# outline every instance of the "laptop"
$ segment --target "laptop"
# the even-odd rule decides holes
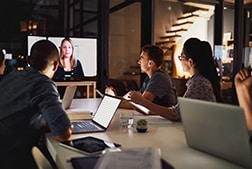
[[[63,97],[62,99],[62,103],[63,107],[65,110],[69,109],[72,103],[72,101],[74,97],[77,86],[71,85],[69,86],[67,86]]]
[[[195,149],[202,151],[221,158],[242,166],[246,168],[252,168],[252,163],[250,141],[249,133],[247,129],[245,120],[244,111],[238,106],[220,103],[217,103],[205,101],[186,98],[178,97],[179,106],[186,139],[188,146]]]
[[[73,134],[82,133],[101,132],[106,130],[108,127],[112,119],[115,114],[118,107],[122,99],[107,95],[104,95],[100,103],[92,120],[75,121],[71,123],[75,126],[74,127],[72,132]]]

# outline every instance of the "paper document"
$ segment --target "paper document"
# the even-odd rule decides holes
[[[139,104],[134,103],[134,102],[131,101],[129,102],[143,113],[147,115],[149,114],[150,110],[143,106]]]
[[[161,169],[160,153],[160,149],[150,148],[136,148],[132,149],[126,149],[122,151],[118,152],[112,152],[108,151],[100,157],[96,165],[95,165],[94,169],[108,169],[106,168],[113,169],[130,169],[128,168],[137,169]]]
[[[147,120],[148,124],[172,124],[173,122],[165,118],[158,115],[151,115],[142,117],[144,116],[142,115],[134,115],[134,120],[135,122],[140,119],[144,119],[143,118]]]
[[[144,106],[141,105],[133,102],[134,101],[130,101],[131,100],[129,96],[129,92],[127,93],[122,97],[126,100],[129,100],[131,104],[134,106],[143,113],[147,115],[149,114],[150,110]]]

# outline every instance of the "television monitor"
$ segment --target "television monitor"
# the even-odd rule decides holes
[[[37,41],[42,40],[46,40],[47,38],[43,36],[28,36],[27,39],[27,47],[28,47],[27,51],[28,57],[30,55],[30,51],[33,44]]]
[[[77,59],[79,59],[82,65],[82,68],[84,72],[85,77],[95,77],[97,74],[97,39],[95,38],[86,38],[68,37],[73,41],[74,49],[74,54]],[[60,49],[60,45],[61,41],[66,37],[54,37],[32,36],[28,36],[28,56],[30,53],[30,49],[34,42],[35,42],[42,39],[47,39],[53,42],[58,48],[59,51]]]

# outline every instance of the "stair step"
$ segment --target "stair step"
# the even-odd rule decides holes
[[[175,41],[174,40],[170,40],[168,41],[163,41],[155,42],[156,45],[160,45],[165,44],[175,43]]]
[[[191,15],[179,17],[178,20],[181,20],[195,17],[199,17],[199,15],[195,14],[189,14]]]
[[[189,24],[193,24],[193,22],[189,21],[184,22],[171,25],[173,26],[179,26]]]
[[[171,47],[166,46],[162,46],[159,48],[164,49],[170,50]]]
[[[167,33],[174,33],[178,32],[187,31],[187,29],[181,28],[182,29],[171,30],[165,32]]]
[[[192,13],[199,12],[200,11],[205,12],[209,11],[209,9],[201,7],[194,7],[190,6],[189,8],[185,9],[184,10],[184,14],[188,13]]]
[[[181,37],[181,35],[176,35],[178,34],[174,35],[170,35],[166,36],[161,36],[160,39],[173,38]]]

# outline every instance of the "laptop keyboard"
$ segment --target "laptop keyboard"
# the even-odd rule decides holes
[[[73,122],[74,126],[74,128],[84,129],[88,131],[93,131],[98,129],[102,129],[101,128],[89,121],[75,121],[77,122]]]

